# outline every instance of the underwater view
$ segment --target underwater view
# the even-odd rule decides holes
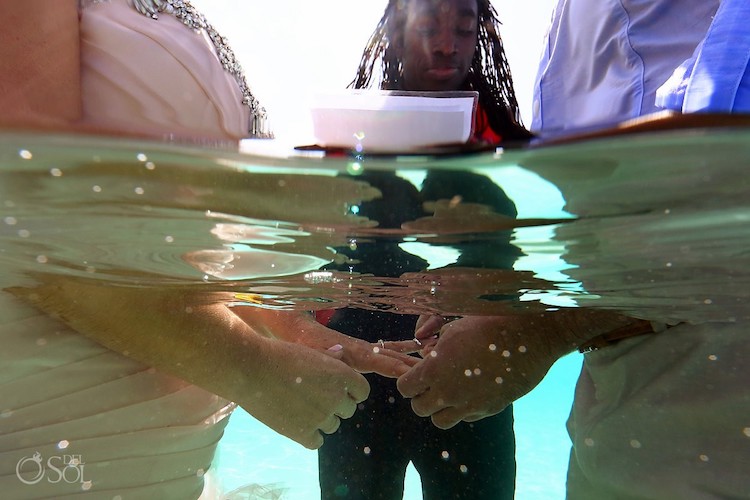
[[[178,500],[678,500],[750,499],[750,344],[746,339],[750,312],[750,27],[750,3],[742,0],[380,0],[279,1],[209,0],[32,0],[0,3],[0,310],[0,497],[9,499]]]
[[[106,289],[125,288],[140,293],[171,290],[222,298],[230,307],[314,312],[355,310],[389,317],[440,314],[460,317],[549,314],[582,307],[615,311],[668,324],[747,321],[750,278],[748,255],[750,208],[746,170],[750,154],[750,133],[745,126],[706,126],[647,133],[622,133],[515,149],[426,155],[325,155],[301,150],[272,155],[251,140],[239,152],[167,143],[57,134],[3,133],[0,139],[0,274],[4,289],[68,280]],[[316,454],[281,436],[237,408],[224,431],[211,477],[230,498],[309,499],[318,495]],[[565,428],[583,355],[576,352],[558,360],[539,387],[514,404],[517,473],[516,499],[563,498],[571,443]],[[405,498],[421,498],[418,474],[408,469]],[[747,436],[738,431],[737,441],[748,447]]]

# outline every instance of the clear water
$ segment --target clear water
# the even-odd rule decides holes
[[[571,354],[556,363],[542,383],[533,392],[515,403],[514,410],[517,453],[516,500],[559,500],[565,497],[565,479],[571,443],[564,428],[573,397],[573,388],[580,369],[581,355]],[[273,432],[241,409],[233,414],[219,447],[217,470],[222,487],[229,491],[251,484],[284,488],[284,500],[308,500],[319,497],[317,453],[303,448]],[[404,500],[418,500],[422,498],[421,483],[417,472],[411,464],[406,471]]]
[[[248,153],[234,153],[215,148],[55,135],[2,134],[0,145],[0,282],[15,284],[38,272],[78,276],[141,287],[184,287],[241,292],[248,306],[319,310],[345,306],[384,309],[399,313],[501,314],[580,305],[620,310],[641,317],[665,320],[747,319],[750,288],[748,161],[750,157],[750,134],[747,129],[715,130],[692,129],[503,152],[466,155],[326,158],[299,154],[275,156],[253,153],[257,145],[247,143]],[[516,404],[518,499],[562,498],[569,445],[564,428],[581,359],[578,354],[562,359],[539,388]],[[316,455],[254,422],[240,410],[233,415],[219,454],[219,479],[226,490],[249,483],[287,487],[287,498],[309,499],[317,496]],[[503,188],[519,212],[516,218],[503,217],[486,206],[466,203],[449,195],[421,217],[396,227],[379,226],[361,210],[379,195],[365,180],[371,172],[388,172],[419,186],[431,172],[474,172]],[[426,271],[406,274],[363,275],[346,269],[345,250],[391,244],[426,261]],[[494,268],[442,271],[468,253],[465,249],[508,242],[523,253],[509,269]],[[419,480],[412,469],[408,477],[406,498],[419,498]],[[320,270],[332,261],[340,264],[336,270]]]

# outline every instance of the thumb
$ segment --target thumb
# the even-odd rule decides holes
[[[428,338],[438,333],[446,322],[447,322],[445,318],[439,315],[434,315],[430,316],[421,316],[419,319],[415,329],[415,338],[420,339]]]
[[[422,393],[428,389],[429,385],[428,381],[424,379],[421,370],[423,363],[419,363],[408,372],[397,379],[397,389],[405,398],[412,398]]]

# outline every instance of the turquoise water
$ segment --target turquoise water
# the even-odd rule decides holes
[[[574,385],[580,370],[581,355],[573,354],[558,361],[541,384],[530,394],[515,403],[514,407],[517,454],[516,500],[563,500],[570,441],[565,430],[565,424],[572,400]],[[238,410],[232,416],[219,448],[217,472],[223,488],[228,491],[250,484],[266,485],[284,490],[283,500],[311,500],[319,497],[317,471],[317,453],[306,449],[273,432],[242,410]],[[417,471],[410,465],[406,474],[404,500],[418,500],[422,498],[421,485]]]
[[[0,188],[5,212],[0,225],[0,276],[7,284],[39,271],[144,287],[180,286],[245,293],[263,306],[305,309],[344,307],[388,307],[411,313],[445,310],[458,314],[501,314],[508,310],[587,305],[665,321],[747,318],[750,295],[747,172],[750,143],[748,129],[709,131],[703,129],[607,139],[520,151],[463,155],[324,159],[231,153],[218,149],[95,138],[9,134],[0,137]],[[486,175],[508,194],[519,211],[515,220],[471,208],[459,218],[426,217],[399,231],[381,231],[357,213],[359,206],[377,194],[365,183],[336,176],[370,169],[392,171],[418,185],[428,169],[469,171]],[[573,354],[559,361],[538,388],[515,404],[518,472],[517,499],[563,499],[569,448],[565,425],[582,356]],[[331,248],[356,246],[358,241],[388,241],[424,258],[432,271],[455,261],[465,242],[492,242],[495,232],[512,230],[513,243],[525,253],[509,271],[485,274],[494,280],[485,291],[431,279],[429,272],[410,280],[344,273],[316,274],[318,267],[334,258]],[[309,500],[318,496],[316,454],[278,435],[239,409],[232,417],[219,451],[217,473],[225,492],[250,484],[284,490],[284,499]],[[420,499],[418,475],[410,468],[406,486],[406,500]],[[500,300],[482,300],[482,296],[507,297]]]

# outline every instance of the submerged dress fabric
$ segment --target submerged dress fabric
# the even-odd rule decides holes
[[[198,498],[203,488],[203,476],[208,470],[231,408],[225,400],[173,377],[167,376],[102,347],[4,293],[0,297],[0,336],[3,346],[0,356],[0,397],[1,406],[0,429],[0,490],[5,498],[63,498],[67,495],[81,494],[96,498]],[[67,456],[78,457],[83,465],[81,476],[71,469],[66,480],[58,481],[53,470],[48,469],[44,479],[35,484],[24,484],[15,470],[19,462],[40,452],[45,464],[50,458],[54,463]],[[22,479],[32,480],[38,470],[30,463],[27,468],[20,471]]]
[[[204,488],[204,481],[233,405],[222,398],[117,354],[74,332],[61,323],[24,304],[6,292],[0,291],[0,490],[2,498],[66,498],[71,495],[94,498],[198,499]],[[135,12],[126,0],[90,3],[81,14],[84,111],[89,122],[134,133],[152,133],[234,140],[246,135],[249,110],[240,104],[241,95],[234,79],[223,71],[210,43],[202,36],[165,13],[156,21]],[[33,457],[41,457],[45,475],[35,482],[39,468]],[[61,460],[78,460],[65,471]],[[57,473],[46,464],[58,466]]]
[[[635,337],[585,355],[568,427],[573,444],[567,483],[568,498],[578,500],[750,498],[750,372],[747,316],[739,318],[728,312],[723,320],[694,324],[685,322],[658,334]],[[556,7],[536,85],[534,131],[543,136],[581,127],[599,127],[658,111],[657,92],[694,53],[698,53],[721,3],[717,0],[560,0]],[[736,102],[724,107],[713,106],[710,111],[736,112]],[[705,297],[711,292],[694,285],[695,297]],[[576,265],[575,249],[569,249],[565,260]],[[647,319],[659,320],[660,311],[643,312]],[[583,285],[597,289],[583,277]],[[564,226],[559,237],[565,239]],[[575,280],[576,269],[569,270]]]

